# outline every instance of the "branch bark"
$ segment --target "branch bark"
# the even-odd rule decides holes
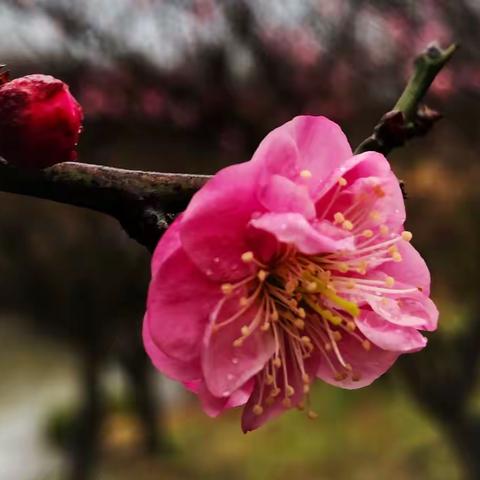
[[[130,236],[152,251],[172,217],[184,209],[192,196],[210,177],[205,175],[192,175],[137,171],[71,162],[64,162],[43,170],[25,170],[16,168],[4,163],[0,165],[0,191],[25,195],[90,209],[113,216],[120,222]]]
[[[113,216],[118,220],[130,236],[151,251],[174,216],[185,208],[192,195],[208,180],[209,176],[135,171],[78,163],[67,162],[39,171],[17,169],[4,161],[0,166],[0,191],[20,194],[87,208]],[[438,113],[426,108],[418,107],[434,78],[452,56],[457,47],[453,45],[445,50],[431,46],[417,58],[414,72],[393,110],[385,115],[375,128],[374,133],[358,146],[356,153],[370,150],[387,153],[410,138],[426,133],[439,117]]]

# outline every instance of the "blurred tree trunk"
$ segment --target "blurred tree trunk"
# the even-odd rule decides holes
[[[410,391],[418,402],[436,421],[440,425],[459,461],[465,480],[480,480],[480,416],[470,409],[472,399],[475,393],[480,353],[480,322],[471,322],[471,327],[456,335],[446,335],[440,332],[430,339],[429,348],[412,356],[405,356],[399,363],[400,370]]]
[[[465,418],[457,418],[453,420],[446,418],[442,419],[445,427],[445,431],[455,452],[461,463],[464,471],[465,480],[476,480],[480,479],[480,421],[476,418],[471,418],[473,415],[466,415]]]

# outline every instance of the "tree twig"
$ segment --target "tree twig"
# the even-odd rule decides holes
[[[441,116],[438,112],[420,104],[436,76],[447,63],[458,48],[457,44],[452,44],[446,49],[442,49],[436,45],[432,45],[416,58],[414,71],[401,95],[392,110],[386,113],[375,127],[373,134],[362,142],[354,152],[359,153],[372,150],[387,154],[393,149],[404,144],[408,140],[414,137],[425,135]]]
[[[44,170],[25,170],[16,168],[4,162],[0,164],[0,191],[20,194],[87,208],[113,216],[120,222],[130,236],[152,251],[173,216],[183,210],[194,193],[208,180],[208,176],[135,171],[70,162],[55,165]],[[376,127],[373,134],[358,146],[356,153],[371,150],[387,153],[393,148],[402,144],[411,137],[426,133],[435,120],[439,118],[439,114],[427,108],[419,108],[419,104],[436,75],[455,52],[457,46],[453,45],[445,50],[435,47],[430,47],[416,59],[414,73],[392,111],[387,113]]]

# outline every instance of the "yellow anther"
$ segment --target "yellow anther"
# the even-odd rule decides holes
[[[239,300],[239,302],[240,306],[244,307],[245,306],[248,304],[248,298],[245,297],[241,297]]]
[[[303,392],[304,394],[308,394],[310,391],[310,386],[308,384],[304,384],[303,387]]]
[[[338,180],[338,184],[342,187],[346,186],[348,182],[347,181],[344,177],[340,177]]]
[[[368,262],[366,261],[361,261],[359,264],[358,269],[357,267],[357,272],[362,275],[365,275],[368,267]]]
[[[352,373],[352,381],[357,382],[360,380],[361,380],[361,374],[359,372],[356,372]]]
[[[379,221],[381,217],[379,212],[377,211],[372,211],[369,216],[370,216],[371,219],[375,221]]]
[[[306,346],[310,345],[312,343],[310,337],[306,336],[302,336],[301,339],[302,344]]]
[[[346,363],[344,367],[345,369],[346,370],[350,372],[353,370],[351,365],[348,363]]]
[[[269,374],[266,375],[266,380],[265,380],[267,385],[272,385],[274,381],[274,379],[273,375]]]
[[[345,219],[344,215],[340,212],[336,212],[334,215],[334,221],[336,224],[338,223],[342,223],[346,220]]]
[[[303,401],[300,401],[297,405],[297,409],[301,411],[303,411],[305,409],[305,405]]]
[[[401,234],[402,239],[408,242],[410,242],[411,241],[413,236],[411,232],[409,231],[403,231]]]
[[[285,390],[286,395],[289,397],[293,396],[295,392],[294,388],[290,385],[286,385]]]
[[[347,282],[346,286],[348,289],[352,289],[356,288],[356,282],[354,280],[350,279]]]
[[[237,348],[242,346],[243,342],[243,339],[242,338],[238,338],[233,342],[233,346]]]
[[[383,188],[379,185],[374,185],[376,186],[373,186],[372,190],[377,197],[381,198],[385,196],[385,192]]]
[[[344,220],[342,224],[342,227],[346,230],[351,231],[353,228],[353,224],[352,222],[348,220]]]
[[[390,288],[394,286],[395,282],[395,279],[393,277],[389,276],[388,275],[385,279],[385,285]]]
[[[300,307],[298,310],[298,316],[303,319],[306,317],[306,313],[304,309],[305,308]]]
[[[347,263],[343,262],[338,264],[338,269],[341,273],[345,273],[348,272],[349,268]]]
[[[311,410],[309,410],[307,414],[308,418],[312,420],[314,420],[318,418],[318,414],[315,412]]]
[[[308,179],[312,177],[312,174],[310,170],[306,169],[305,169],[300,172],[300,176],[303,178]]]
[[[394,262],[400,262],[402,261],[402,257],[400,253],[399,252],[395,252],[392,254],[392,258]]]
[[[265,322],[265,324],[264,322],[260,328],[262,332],[263,330],[264,332],[269,330],[270,328],[270,324],[269,322]]]
[[[273,364],[276,368],[280,368],[282,364],[281,359],[279,357],[275,357],[272,362]]]
[[[261,281],[260,282],[266,281],[265,280],[267,277],[268,273],[264,270],[259,270],[257,274],[257,278]]]
[[[230,295],[233,291],[233,285],[229,283],[225,283],[221,285],[221,291],[226,295]]]
[[[305,323],[302,319],[298,318],[294,320],[294,326],[300,330],[303,330],[305,327]]]
[[[355,331],[356,327],[356,324],[352,321],[348,321],[346,327],[347,325],[347,329],[351,332]]]
[[[273,388],[270,394],[273,398],[277,397],[281,392],[281,389],[277,387],[278,388]]]
[[[241,333],[244,337],[245,336],[249,335],[250,331],[249,327],[246,325],[245,325],[241,327]]]
[[[258,416],[262,415],[262,414],[264,410],[262,406],[258,404],[257,404],[255,405],[254,405],[252,410],[254,414],[254,415]]]
[[[279,319],[279,315],[277,310],[274,310],[270,315],[270,319],[275,322],[277,322]]]
[[[334,375],[334,379],[337,381],[342,381],[346,379],[348,375],[344,372],[338,372]]]
[[[241,260],[245,263],[251,263],[254,259],[254,255],[252,251],[246,251],[248,252],[244,252],[241,256]]]
[[[308,282],[305,287],[306,287],[306,290],[311,293],[315,292],[317,288],[317,283],[315,282]]]
[[[371,348],[371,344],[369,340],[364,340],[362,343],[362,348],[363,346],[364,350],[369,351]]]
[[[310,380],[310,376],[306,373],[302,374],[302,379],[303,383],[308,384],[309,384],[311,379]]]
[[[331,316],[330,320],[332,324],[337,326],[341,324],[342,322],[342,318],[340,316],[336,315],[332,315],[332,318]]]
[[[285,289],[287,293],[291,294],[294,292],[298,285],[298,281],[294,279],[290,279],[292,280],[288,280],[285,285]]]
[[[342,309],[354,317],[356,317],[360,314],[360,310],[358,306],[355,302],[347,300],[344,298],[335,294],[336,293],[327,288],[320,290],[322,294],[338,307]],[[310,299],[306,296],[305,300],[309,306],[323,317],[335,324],[338,324],[337,318],[341,321],[340,317],[333,316],[328,310],[323,309]],[[333,321],[331,317],[336,317]]]
[[[290,399],[288,398],[284,398],[282,401],[282,405],[286,408],[290,408],[292,407],[292,403]]]
[[[330,343],[328,343],[328,342],[324,344],[324,348],[327,352],[330,351],[331,351],[332,347]]]
[[[363,229],[362,236],[363,236],[367,238],[371,238],[373,235],[373,231],[370,229],[365,229],[364,231]]]
[[[337,342],[338,342],[342,339],[342,335],[341,332],[337,331],[333,331],[335,332],[332,332],[333,339]]]
[[[381,234],[385,236],[388,235],[388,234],[390,230],[388,226],[384,224],[382,224],[379,228]]]

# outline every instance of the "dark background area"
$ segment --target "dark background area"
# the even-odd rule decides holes
[[[479,182],[480,4],[478,0],[441,1],[231,0],[4,0],[0,2],[0,62],[8,64],[13,77],[31,73],[52,74],[67,82],[85,110],[85,125],[79,148],[79,161],[122,167],[174,172],[213,173],[224,165],[249,159],[259,141],[271,129],[298,114],[324,114],[342,125],[354,146],[371,133],[376,121],[391,108],[406,82],[416,55],[433,41],[461,43],[461,50],[433,84],[427,102],[446,116],[431,133],[390,155],[394,171],[406,182],[408,222],[416,246],[427,260],[433,276],[433,296],[441,311],[440,328],[425,351],[400,360],[390,373],[367,389],[349,393],[318,384],[313,397],[320,418],[314,423],[293,411],[246,437],[240,432],[238,412],[231,412],[214,421],[204,416],[196,400],[150,369],[139,338],[149,271],[147,252],[128,238],[114,220],[95,213],[49,202],[2,194],[0,214],[0,382],[0,479],[113,479],[354,479],[449,479],[480,478],[480,399],[477,370],[480,347],[478,248]]]

